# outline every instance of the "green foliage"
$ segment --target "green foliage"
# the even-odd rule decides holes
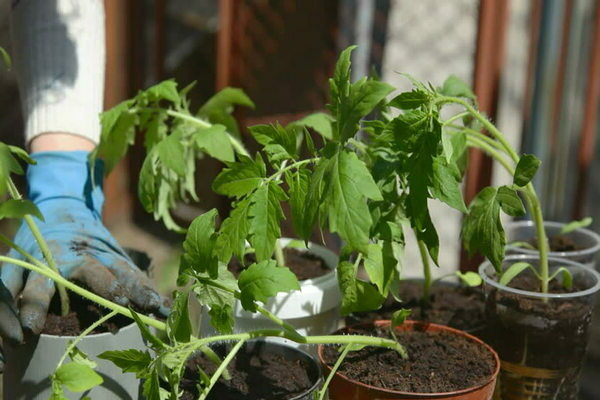
[[[238,283],[241,293],[240,298],[242,306],[249,311],[256,312],[256,301],[266,303],[269,298],[280,292],[285,292],[293,290],[299,290],[300,288],[297,278],[287,267],[278,266],[274,260],[267,260],[253,264],[243,271],[239,276]]]
[[[0,59],[1,57],[7,69],[10,70],[12,66],[12,62],[10,57],[8,53],[4,48],[0,47]]]
[[[522,187],[528,184],[532,179],[540,166],[541,162],[538,158],[533,155],[529,154],[525,154],[520,157],[515,170],[514,179],[514,184],[518,186]]]
[[[499,283],[503,285],[507,285],[517,276],[524,271],[528,269],[532,270],[533,272],[537,274],[535,270],[532,265],[526,262],[518,262],[513,264],[505,270],[502,273],[500,278]]]
[[[460,272],[461,271],[456,271],[455,275],[459,278],[462,283],[467,286],[474,287],[480,286],[482,283],[482,279],[480,275],[476,272],[469,271],[464,273]]]
[[[74,362],[64,364],[55,371],[53,381],[63,386],[70,391],[75,392],[84,392],[102,383],[104,379],[88,365]]]
[[[393,328],[402,325],[406,319],[410,316],[412,310],[408,309],[400,309],[395,311],[392,315],[391,322],[391,327]]]
[[[587,227],[591,225],[593,221],[592,217],[587,217],[580,220],[570,222],[570,223],[564,225],[561,229],[560,233],[563,234],[567,234],[572,232],[578,229]]]
[[[44,221],[44,217],[43,216],[35,204],[28,200],[18,199],[11,199],[6,201],[0,205],[0,219],[7,218],[22,218],[26,215],[32,215],[38,218],[39,220]]]
[[[106,351],[97,356],[98,358],[110,361],[120,368],[121,368],[123,372],[130,372],[138,374],[146,370],[152,361],[150,354],[148,352],[135,349],[131,349],[125,350]]]

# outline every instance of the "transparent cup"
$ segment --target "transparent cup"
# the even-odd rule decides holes
[[[588,229],[583,228],[579,228],[563,236],[569,239],[581,249],[570,251],[551,251],[548,256],[553,257],[566,259],[583,264],[586,266],[596,269],[598,256],[600,253],[600,235]],[[532,256],[536,255],[539,251],[510,244],[516,242],[527,242],[537,237],[534,221],[528,220],[524,221],[514,221],[505,225],[505,229],[507,238],[507,254],[524,254]],[[547,237],[551,237],[561,235],[561,229],[567,224],[563,223],[545,221],[544,225]]]
[[[594,270],[572,261],[558,258],[549,258],[550,273],[561,267],[567,268],[573,276],[573,292],[564,291],[544,294],[537,291],[524,290],[523,281],[538,282],[533,272],[526,270],[507,286],[499,283],[497,272],[488,260],[479,267],[479,272],[484,281],[486,300],[485,312],[488,325],[485,339],[499,354],[501,361],[501,370],[499,378],[499,390],[503,399],[527,399],[544,400],[548,399],[577,400],[578,378],[589,340],[590,326],[595,295],[600,289],[600,274]],[[540,257],[527,255],[510,255],[503,261],[503,270],[516,262],[527,262],[538,268]],[[563,274],[559,274],[556,281],[558,286],[562,285]]]

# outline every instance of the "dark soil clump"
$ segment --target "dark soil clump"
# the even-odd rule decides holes
[[[323,259],[309,252],[290,247],[285,247],[283,251],[286,262],[286,266],[295,274],[300,281],[309,279],[313,279],[324,275],[331,271]],[[241,264],[237,258],[232,259],[229,265],[229,269],[237,278],[245,267],[250,265],[256,261],[254,254],[249,254],[245,256],[245,266]]]
[[[231,375],[231,380],[225,380],[221,378],[213,388],[208,398],[214,400],[285,400],[295,397],[304,393],[314,385],[315,381],[310,378],[305,360],[288,358],[283,355],[266,351],[258,352],[245,352],[243,348],[228,366],[228,370]],[[215,371],[218,366],[203,355],[198,355],[188,361],[180,386],[184,391],[183,400],[194,400],[198,398],[198,391],[196,386],[198,382],[198,368],[202,369],[210,377]]]
[[[549,245],[552,252],[566,252],[583,250],[586,248],[579,245],[573,240],[569,237],[565,235],[556,235],[548,238]],[[535,249],[538,249],[538,245],[537,238],[533,238],[528,241]]]
[[[495,359],[484,346],[460,336],[444,332],[408,331],[397,333],[398,341],[407,349],[409,359],[402,359],[398,353],[392,350],[374,347],[366,347],[359,351],[350,352],[338,370],[342,374],[351,379],[380,388],[405,392],[422,393],[435,393],[455,391],[485,383],[494,372],[496,365]],[[389,337],[388,329],[376,328],[369,330],[350,328],[349,334],[367,334],[383,337]],[[324,349],[323,356],[328,365],[333,365],[339,356],[337,346],[329,346]]]
[[[57,292],[52,300],[42,334],[61,336],[77,336],[84,330],[100,318],[110,312],[102,307],[69,291],[71,312],[65,317],[61,316],[59,296]],[[116,315],[93,330],[93,334],[109,332],[114,333],[124,326],[131,324],[131,320],[121,315]]]
[[[485,315],[484,311],[485,303],[484,295],[481,289],[447,284],[436,284],[432,288],[429,304],[422,304],[423,285],[421,281],[401,281],[399,295],[403,301],[399,302],[390,296],[379,310],[361,313],[355,313],[346,318],[346,324],[350,325],[377,320],[390,320],[394,311],[403,308],[412,310],[409,319],[425,321],[448,326],[468,332],[477,333],[485,326]]]

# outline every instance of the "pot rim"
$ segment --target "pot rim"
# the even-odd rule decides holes
[[[533,292],[514,288],[501,284],[490,276],[485,272],[491,267],[493,271],[496,271],[489,260],[484,261],[478,268],[479,274],[485,283],[497,289],[529,297],[539,298],[560,299],[564,299],[582,297],[591,295],[600,290],[600,274],[596,271],[587,267],[582,264],[568,259],[556,257],[548,257],[548,262],[555,262],[575,268],[579,268],[594,277],[596,281],[594,285],[587,289],[582,291],[567,293],[547,293]],[[513,260],[518,261],[535,260],[539,260],[539,256],[522,254],[517,255],[509,255],[504,258],[503,262]]]
[[[131,323],[120,328],[114,333],[110,332],[106,332],[86,335],[82,340],[89,338],[101,338],[109,336],[115,336],[123,331],[131,329],[132,326],[137,328],[137,324],[132,319]],[[68,339],[74,339],[80,336],[66,335],[56,335],[41,333],[43,334],[37,335],[41,338]]]
[[[548,256],[559,257],[578,257],[591,255],[600,251],[600,235],[593,231],[585,228],[578,228],[573,232],[582,232],[586,235],[591,237],[595,240],[596,244],[590,247],[579,250],[567,251],[550,251]],[[530,220],[521,220],[519,221],[511,221],[506,226],[507,228],[530,227],[534,228],[535,226],[534,221]],[[524,254],[533,255],[538,253],[539,251],[515,246],[508,244],[507,246]],[[566,225],[566,223],[551,221],[544,221],[544,226],[552,228],[560,228]]]
[[[387,394],[398,396],[409,396],[415,398],[421,397],[425,399],[430,398],[441,397],[441,398],[461,395],[470,393],[478,390],[490,384],[497,379],[500,369],[500,360],[498,355],[494,349],[480,339],[470,334],[460,330],[446,326],[422,321],[407,320],[401,325],[411,328],[418,326],[426,330],[430,327],[434,328],[466,338],[483,346],[488,352],[492,354],[496,365],[492,374],[480,384],[455,391],[447,392],[429,393],[407,392],[392,390],[370,385],[364,383],[347,377],[339,372],[335,373],[343,380],[357,386]],[[376,326],[390,326],[391,320],[377,320],[370,323],[359,324],[344,328],[343,329],[355,327],[375,325]],[[331,371],[331,367],[324,362],[323,355],[324,345],[320,344],[317,351],[320,363],[324,366],[328,373]]]

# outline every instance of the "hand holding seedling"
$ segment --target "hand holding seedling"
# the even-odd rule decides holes
[[[28,210],[18,193],[9,186],[12,199],[3,204],[0,213],[4,217],[15,217],[27,210],[36,216],[39,232],[45,239],[55,264],[63,277],[79,281],[96,293],[121,305],[133,305],[147,311],[161,311],[162,299],[153,289],[149,279],[134,265],[102,223],[101,218],[103,195],[101,185],[91,186],[86,151],[71,152],[52,152],[34,153],[31,157],[37,164],[29,166],[27,173],[30,201],[37,206],[39,211]],[[19,316],[22,327],[36,334],[40,333],[44,325],[49,304],[55,292],[55,287],[52,280],[35,272],[25,273],[21,267],[7,263],[2,266],[1,277],[4,284],[14,299],[21,293]],[[39,260],[44,260],[43,250],[38,245],[35,233],[25,220],[13,241],[19,248]],[[5,338],[19,342],[24,339],[19,324],[14,322],[16,315],[9,313],[0,322],[0,332]],[[15,245],[8,256],[25,261],[27,257],[19,252]],[[68,309],[68,304],[63,304],[63,313]]]

